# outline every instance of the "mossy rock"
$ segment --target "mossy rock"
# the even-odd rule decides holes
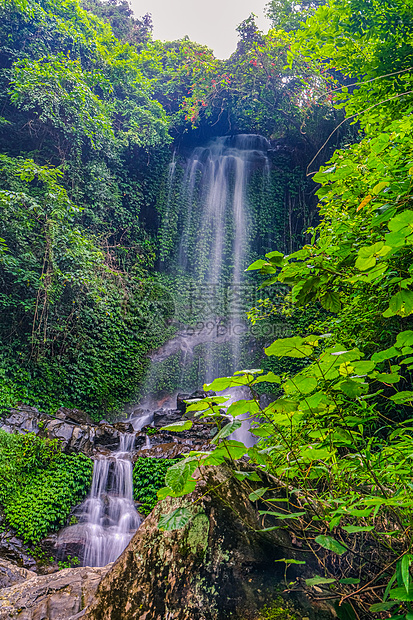
[[[304,617],[299,616],[294,612],[292,610],[289,604],[285,602],[282,598],[277,598],[271,605],[267,605],[261,609],[258,616],[256,620],[304,620]]]

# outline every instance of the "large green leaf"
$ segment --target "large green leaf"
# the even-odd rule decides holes
[[[389,221],[388,227],[391,231],[398,232],[402,232],[404,236],[409,235],[413,233],[413,210],[405,210],[397,215]]]
[[[342,526],[342,529],[348,533],[368,532],[374,530],[374,526],[361,526],[350,525],[346,526]]]
[[[224,377],[215,379],[211,384],[205,384],[204,387],[205,390],[210,390],[218,392],[222,391],[231,387],[234,387],[246,385],[252,381],[253,377],[246,375],[237,375],[230,377]],[[216,398],[213,399],[216,401]]]
[[[391,247],[389,245],[385,245],[384,242],[378,242],[370,246],[360,248],[358,252],[358,257],[355,264],[356,268],[362,271],[368,270],[375,266],[378,258],[386,256],[391,251]]]
[[[389,347],[391,348],[381,351],[377,352],[372,355],[372,360],[378,363],[390,359],[397,357],[400,355],[399,351],[394,347]]]
[[[396,345],[398,348],[402,348],[408,346],[413,346],[413,331],[411,330],[406,330],[402,332],[400,332],[397,336],[396,341]]]
[[[181,491],[174,491],[168,486],[163,487],[157,491],[157,496],[158,500],[162,500],[169,496],[170,497],[181,497],[188,494],[193,492],[195,489],[197,484],[197,480],[190,478],[185,482],[185,484]]]
[[[231,421],[227,424],[215,435],[211,441],[211,443],[216,444],[216,443],[232,434],[235,431],[241,427],[242,423],[242,422],[238,420],[235,420]]]
[[[227,415],[234,417],[245,414],[253,414],[259,412],[259,407],[257,403],[253,400],[248,400],[242,399],[237,401],[236,401],[229,406],[227,410]]]
[[[340,296],[337,292],[331,291],[333,292],[328,292],[324,294],[324,295],[320,297],[320,302],[323,307],[330,312],[337,313],[341,310],[342,306]]]
[[[389,308],[382,315],[387,318],[395,315],[399,315],[402,317],[408,316],[413,313],[413,291],[407,290],[401,290],[391,297],[389,304]]]
[[[378,373],[375,377],[376,380],[387,384],[393,384],[399,382],[401,378],[399,374],[395,373]]]
[[[259,482],[261,482],[261,478],[259,476],[256,472],[240,471],[234,471],[234,474],[235,478],[241,481],[247,479],[250,481]]]
[[[413,391],[400,391],[390,397],[391,400],[399,404],[401,404],[413,401]]]
[[[410,565],[412,561],[412,556],[409,554],[405,554],[401,560],[400,566],[402,577],[403,583],[405,587],[407,593],[409,592],[410,584]]]
[[[314,577],[309,579],[305,580],[306,585],[310,587],[314,586],[323,585],[327,585],[336,582],[336,578],[328,578],[317,576]]]
[[[291,394],[295,393],[308,394],[315,390],[317,388],[318,382],[316,378],[309,376],[301,375],[297,375],[287,381],[283,386],[286,393]]]
[[[160,430],[165,430],[177,432],[188,430],[192,428],[193,422],[190,420],[183,420],[168,425],[164,427],[161,427]]]
[[[307,514],[305,512],[287,513],[283,513],[275,511],[259,511],[260,516],[261,515],[269,515],[274,516],[278,519],[285,520],[293,519],[297,519]]]
[[[167,514],[162,514],[159,520],[158,524],[158,528],[162,531],[170,531],[178,529],[182,529],[190,520],[193,515],[189,509],[185,508],[179,508]]]
[[[265,265],[268,264],[267,261],[260,259],[249,265],[249,266],[245,271],[259,270],[260,269]]]
[[[265,255],[267,259],[271,262],[271,264],[278,266],[282,265],[284,257],[284,256],[281,252],[275,251],[273,251],[266,254]]]
[[[264,350],[267,356],[275,355],[281,357],[305,358],[311,355],[314,347],[307,343],[307,339],[296,336],[294,337],[276,340],[276,341]]]
[[[170,467],[167,472],[165,478],[166,485],[172,489],[176,493],[181,493],[183,490],[187,482],[192,476],[192,475],[198,466],[198,461],[194,458],[189,457],[189,459],[182,460]]]
[[[395,602],[386,602],[384,603],[377,603],[370,606],[369,609],[371,612],[376,613],[384,611],[387,611],[394,607],[397,603]]]
[[[253,502],[257,501],[259,499],[265,494],[269,487],[262,487],[250,493],[249,496],[250,501]]]
[[[350,398],[356,398],[368,392],[368,384],[364,383],[361,383],[351,379],[347,379],[339,383],[337,387],[339,389]]]
[[[218,465],[224,462],[225,460],[230,458],[235,460],[239,459],[246,454],[247,450],[246,446],[241,442],[234,440],[225,440],[225,442],[221,443],[218,447],[205,458],[204,463],[206,465]]]
[[[376,362],[373,360],[363,360],[359,361],[355,361],[352,365],[353,365],[355,374],[360,375],[366,375],[372,371],[373,371],[376,366]]]
[[[320,535],[315,538],[315,542],[324,548],[337,554],[342,555],[347,552],[347,548],[345,547],[339,542],[335,539],[329,536],[324,535]]]
[[[280,384],[281,383],[281,379],[277,374],[276,376],[273,372],[269,372],[269,373],[260,376],[256,378],[253,382],[253,384],[264,382]]]
[[[413,590],[412,586],[407,592],[404,586],[401,586],[390,590],[389,594],[389,598],[400,601],[404,601],[411,602],[413,601]]]

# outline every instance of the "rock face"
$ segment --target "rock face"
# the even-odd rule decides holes
[[[61,441],[63,451],[67,453],[76,452],[82,452],[87,455],[91,455],[97,442],[95,427],[88,416],[79,410],[59,409],[55,417],[39,412],[36,408],[23,405],[15,409],[11,409],[4,419],[0,419],[0,427],[9,432],[16,431],[20,433],[32,432],[51,439],[57,439]],[[120,434],[112,426],[113,434]]]
[[[158,505],[137,532],[127,548],[102,580],[94,599],[82,617],[86,620],[221,620],[229,618],[240,620],[257,619],[259,608],[276,597],[275,590],[283,581],[284,565],[274,561],[283,557],[302,559],[300,551],[296,551],[287,531],[282,529],[269,532],[258,532],[263,526],[255,506],[248,500],[248,491],[242,482],[228,478],[228,471],[222,467],[201,471],[196,491],[184,499],[168,498]],[[160,516],[183,506],[192,511],[192,518],[184,528],[166,532],[159,530],[158,525]],[[331,609],[321,603],[302,614],[309,620],[320,620],[335,617]]]
[[[134,449],[146,451],[142,456],[161,456],[168,458],[196,449],[204,449],[210,438],[210,429],[197,421],[191,430],[183,433],[173,433],[165,431],[159,431],[151,437],[151,448],[163,443],[164,447],[150,452],[147,443],[147,436],[145,432],[140,432],[141,419],[145,424],[157,429],[182,419],[182,415],[178,410],[164,409],[153,411],[138,409],[137,414],[131,421],[119,422],[112,424],[102,420],[98,425],[93,423],[87,414],[75,409],[60,408],[54,417],[44,413],[39,412],[36,408],[23,405],[9,411],[5,418],[0,418],[0,427],[9,432],[27,433],[31,432],[47,438],[60,440],[63,451],[67,453],[83,453],[90,457],[97,451],[115,451],[119,449],[121,434],[136,432]],[[172,444],[169,448],[165,448],[166,444]]]
[[[0,558],[0,590],[3,588],[7,588],[13,586],[36,576],[35,572],[20,567],[6,560]]]
[[[21,540],[14,535],[13,531],[3,529],[0,533],[0,557],[9,562],[18,564],[26,569],[31,569],[36,567],[36,561],[29,553],[28,546],[24,544]],[[0,523],[1,525],[1,518]]]
[[[15,581],[15,585],[0,590],[0,620],[8,620],[12,618],[16,620],[68,620],[77,615],[91,600],[103,575],[107,572],[111,565],[101,568],[68,568],[51,575],[39,576],[33,576],[30,571],[26,571],[27,576],[32,577],[24,581],[24,575],[20,582]],[[2,563],[0,563],[0,579]]]

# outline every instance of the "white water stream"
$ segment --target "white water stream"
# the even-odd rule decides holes
[[[124,549],[140,524],[142,520],[135,508],[133,498],[133,469],[130,455],[135,439],[135,434],[122,434],[119,450],[108,456],[100,455],[95,458],[91,491],[83,507],[83,518],[86,523],[86,535],[83,564],[87,566],[103,566],[117,559]]]

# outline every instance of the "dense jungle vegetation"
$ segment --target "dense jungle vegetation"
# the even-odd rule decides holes
[[[285,155],[275,168],[287,170],[283,189],[274,200],[289,196],[283,234],[284,241],[293,234],[297,240],[314,218],[313,186],[305,182],[303,170],[341,116],[331,104],[321,77],[322,66],[300,55],[291,56],[289,33],[274,29],[266,36],[258,31],[251,16],[239,27],[240,43],[228,62],[215,59],[211,51],[187,39],[164,43],[152,39],[150,17],[133,18],[126,2],[95,2],[3,2],[1,6],[1,122],[0,133],[1,217],[0,351],[1,401],[4,406],[23,401],[53,412],[60,405],[80,407],[100,419],[134,398],[146,371],[148,352],[163,343],[173,331],[174,300],[156,276],[157,267],[177,238],[165,238],[162,225],[167,170],[173,149],[230,132],[261,133],[285,146]],[[278,210],[269,207],[259,223],[264,235]],[[306,117],[306,131],[301,125]]]
[[[217,60],[210,50],[187,39],[163,43],[152,38],[150,17],[133,18],[125,2],[62,0],[2,0],[0,34],[1,99],[0,138],[0,404],[5,408],[21,400],[52,412],[61,405],[81,407],[96,417],[117,410],[134,397],[145,374],[148,352],[165,342],[173,333],[174,299],[159,277],[162,201],[171,153],[222,134],[260,133],[285,151],[285,166],[295,171],[294,182],[288,177],[283,187],[285,221],[301,223],[286,243],[273,248],[249,267],[263,288],[262,298],[249,313],[252,322],[288,320],[296,333],[266,346],[266,371],[241,370],[233,377],[218,378],[208,387],[217,391],[241,385],[251,387],[251,398],[233,403],[226,410],[235,419],[221,428],[225,396],[200,400],[188,409],[218,428],[213,455],[195,452],[169,469],[160,496],[185,494],[193,488],[192,475],[197,465],[233,461],[235,475],[251,485],[251,501],[261,500],[302,545],[319,556],[325,571],[308,585],[332,588],[338,597],[339,618],[413,618],[412,545],[413,508],[412,463],[413,276],[412,133],[413,4],[411,0],[334,0],[297,5],[289,0],[272,0],[267,7],[273,26],[266,35],[258,31],[252,15],[239,26],[239,44],[229,60]],[[271,501],[277,488],[258,487],[256,474],[242,472],[236,461],[246,453],[263,470],[288,483],[288,500],[281,509]],[[237,416],[250,412],[259,442],[251,449],[227,437],[240,426]],[[164,528],[175,527],[192,518],[187,508],[164,519]],[[280,397],[265,408],[258,396],[263,387]],[[283,304],[272,302],[279,286]],[[170,429],[188,428],[192,422],[186,420]],[[80,486],[90,473],[82,465]],[[17,447],[0,437],[10,451]]]

